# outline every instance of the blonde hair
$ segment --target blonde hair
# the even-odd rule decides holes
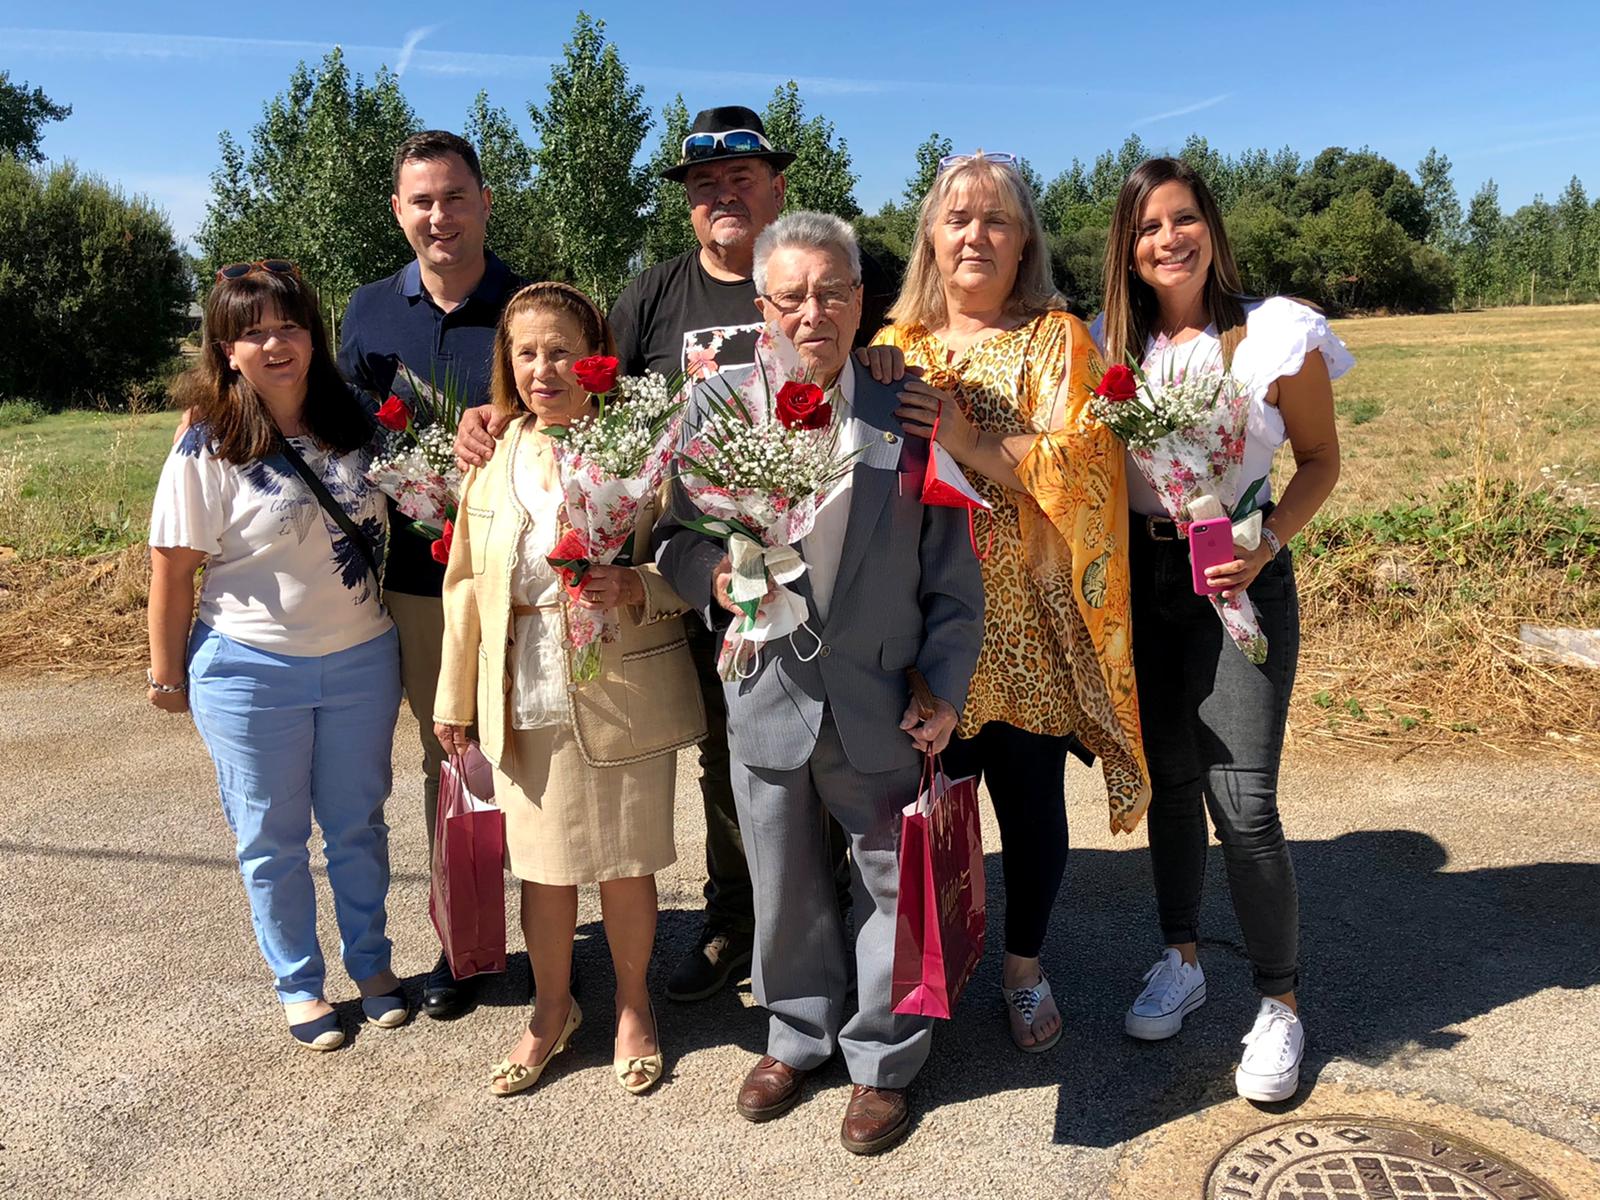
[[[512,353],[510,327],[512,320],[524,312],[537,311],[557,312],[568,316],[577,322],[589,347],[589,354],[615,355],[614,338],[606,318],[594,301],[578,288],[565,282],[545,281],[526,285],[512,295],[501,314],[495,333],[491,387],[491,403],[497,411],[512,415],[523,413],[527,408],[516,388],[511,358]]]
[[[1220,211],[1202,176],[1191,165],[1177,158],[1152,158],[1135,167],[1119,191],[1107,239],[1104,270],[1102,343],[1108,363],[1124,363],[1131,357],[1142,359],[1153,334],[1160,307],[1154,290],[1138,276],[1135,256],[1141,212],[1151,192],[1174,181],[1189,188],[1209,232],[1213,258],[1204,290],[1204,305],[1220,339],[1225,367],[1231,366],[1233,353],[1247,332],[1243,287]]]
[[[1066,303],[1055,287],[1051,275],[1047,241],[1028,186],[1016,168],[985,158],[981,152],[958,162],[939,175],[921,203],[916,238],[899,296],[887,315],[896,325],[919,325],[932,331],[945,327],[948,317],[944,286],[935,258],[931,232],[933,223],[944,215],[951,195],[964,186],[977,187],[987,182],[999,197],[1002,210],[1025,231],[1026,239],[1013,287],[1005,305],[1008,315],[1031,318],[1049,310],[1066,308]]]

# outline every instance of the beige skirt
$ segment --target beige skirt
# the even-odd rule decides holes
[[[670,752],[627,766],[597,767],[586,764],[570,727],[512,730],[509,761],[494,768],[495,802],[505,814],[508,855],[513,874],[521,880],[549,885],[566,886],[650,875],[674,863],[676,856],[672,827],[677,754]]]

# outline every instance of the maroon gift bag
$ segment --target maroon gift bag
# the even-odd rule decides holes
[[[976,778],[947,780],[935,755],[929,757],[917,800],[903,810],[895,949],[891,998],[894,1013],[950,1018],[960,993],[981,960],[984,944],[986,898]]]
[[[463,755],[450,757],[441,768],[428,911],[456,980],[482,973],[505,971],[506,943],[503,868],[505,828],[504,814],[489,801],[493,794],[492,768],[475,744]]]

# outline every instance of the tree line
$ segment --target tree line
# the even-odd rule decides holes
[[[1405,311],[1600,299],[1600,206],[1574,177],[1554,205],[1540,197],[1508,215],[1491,180],[1462,208],[1447,157],[1433,149],[1410,171],[1367,149],[1330,147],[1307,159],[1291,148],[1223,154],[1194,134],[1176,152],[1198,168],[1216,194],[1249,292],[1298,295],[1333,311]],[[494,200],[489,246],[528,277],[568,279],[607,303],[639,269],[695,246],[682,187],[658,178],[677,158],[691,115],[681,95],[653,114],[601,22],[581,11],[542,97],[525,106],[532,144],[508,111],[479,92],[459,129],[477,148]],[[164,215],[71,166],[41,167],[40,129],[71,110],[0,72],[0,322],[42,353],[0,371],[0,392],[60,401],[110,393],[153,370],[179,327],[191,285]],[[223,133],[205,220],[197,236],[192,285],[205,292],[217,265],[275,254],[300,262],[335,321],[356,286],[394,272],[411,254],[386,205],[394,146],[423,127],[391,70],[363,80],[335,47],[314,69],[301,62],[243,140]],[[903,270],[915,238],[918,207],[952,141],[934,132],[913,151],[904,191],[872,214],[861,212],[849,143],[824,116],[808,112],[796,82],[776,88],[761,113],[770,139],[799,155],[788,171],[788,207],[830,211],[854,222],[866,249],[893,274]],[[1083,314],[1099,307],[1103,253],[1114,199],[1129,170],[1157,150],[1135,136],[1046,180],[1025,158],[1019,164],[1045,224],[1057,286]],[[129,312],[106,318],[95,367],[73,366],[84,314],[113,292],[156,307],[143,328]],[[50,296],[29,282],[42,279],[76,281]]]

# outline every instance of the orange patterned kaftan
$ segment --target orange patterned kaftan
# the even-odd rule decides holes
[[[951,356],[941,341],[921,326],[885,328],[874,342],[899,346],[908,365],[921,367],[929,384],[951,392],[972,422],[987,432],[1040,434],[1015,472],[1027,491],[1016,492],[973,470],[966,474],[994,512],[975,516],[977,543],[984,548],[993,527],[992,551],[981,565],[986,597],[985,636],[958,732],[967,737],[995,719],[1041,735],[1075,734],[1103,763],[1113,830],[1132,831],[1148,804],[1150,786],[1142,749],[1132,656],[1128,561],[1128,513],[1123,448],[1104,427],[1081,420],[1101,369],[1097,351],[1084,323],[1066,313],[1054,310]],[[1056,412],[1058,385],[1070,368],[1070,390]]]

